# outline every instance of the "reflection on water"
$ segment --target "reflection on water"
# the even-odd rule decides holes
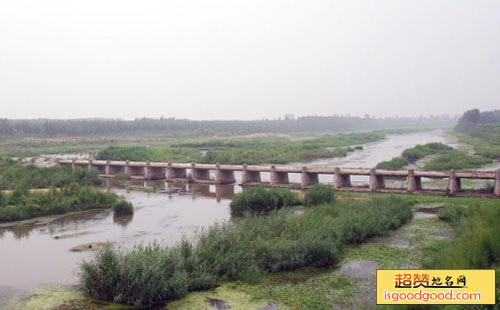
[[[128,214],[122,215],[114,214],[113,217],[113,221],[114,223],[120,225],[124,230],[128,225],[133,219],[133,214]]]

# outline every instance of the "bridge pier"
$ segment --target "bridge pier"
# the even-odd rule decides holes
[[[335,170],[335,177],[334,188],[337,189],[344,187],[351,187],[350,175],[348,174],[341,174],[341,171],[339,167],[336,167]]]
[[[90,159],[88,161],[87,169],[90,170],[91,170],[93,166],[92,167],[93,161],[94,160]]]
[[[272,165],[271,168],[271,174],[270,185],[273,186],[283,184],[289,184],[289,181],[288,174],[289,173],[285,172],[276,171],[276,169],[275,165]]]
[[[455,168],[450,170],[449,179],[449,192],[452,197],[454,195],[461,190],[461,179],[457,177],[456,176]]]
[[[76,164],[76,160],[74,159],[72,159],[71,166],[73,171],[75,171]]]
[[[144,180],[150,180],[150,161],[148,161],[150,160],[146,161],[146,165],[144,167]]]
[[[177,179],[181,179],[183,180],[187,179],[187,175],[186,170],[185,168],[176,168],[172,167],[172,162],[168,162],[167,175],[166,177],[167,181],[173,181]]]
[[[311,173],[307,172],[307,167],[305,166],[302,167],[301,178],[301,187],[304,188],[314,185],[319,183],[318,174],[316,173]]]
[[[242,171],[242,185],[245,185],[251,183],[261,183],[261,176],[260,171],[249,171],[248,168],[247,164],[243,164]]]
[[[495,196],[500,197],[500,169],[498,169],[495,174],[494,189],[494,194]]]
[[[409,192],[413,192],[417,190],[421,190],[422,188],[421,177],[415,177],[413,169],[409,169],[408,172],[408,184],[407,191]]]
[[[218,163],[217,162],[216,167],[215,180],[216,184],[231,184],[235,182],[234,171],[232,170],[225,170],[220,168],[220,164]]]
[[[206,183],[211,183],[210,172],[208,169],[202,169],[196,168],[196,163],[192,163],[191,166],[192,178],[193,182]]]
[[[110,166],[110,160],[106,160],[105,171],[105,173],[104,173],[107,178],[110,174],[111,167]]]
[[[370,170],[369,187],[370,191],[376,191],[376,190],[385,188],[385,183],[384,176],[380,175],[376,175],[376,170],[377,169],[373,168]]]
[[[124,169],[124,173],[130,176],[131,175],[130,168],[130,161],[128,160],[126,160]]]

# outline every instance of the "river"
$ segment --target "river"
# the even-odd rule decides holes
[[[125,197],[135,205],[134,216],[116,217],[111,210],[98,210],[82,213],[56,217],[49,217],[32,221],[0,224],[0,295],[22,294],[32,292],[34,288],[42,284],[77,284],[78,263],[94,254],[92,251],[73,252],[69,250],[76,246],[108,241],[127,248],[139,243],[157,240],[162,243],[171,244],[178,241],[184,236],[193,237],[196,231],[213,223],[230,219],[229,203],[232,196],[242,189],[238,186],[225,186],[184,184],[146,183],[140,182],[136,185],[154,186],[160,188],[160,192],[128,191],[112,185],[113,180],[107,180],[108,189]],[[337,158],[317,160],[307,163],[294,163],[289,165],[357,167],[374,167],[378,162],[398,156],[404,149],[431,142],[443,142],[453,145],[455,142],[441,130],[391,135],[382,141],[363,145],[363,150],[356,151],[343,158]],[[290,175],[290,182],[300,182],[300,175]],[[333,182],[328,177],[321,182]],[[268,174],[263,176],[263,180],[270,179]],[[240,175],[235,176],[240,179]]]

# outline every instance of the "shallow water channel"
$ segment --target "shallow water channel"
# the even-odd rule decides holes
[[[35,287],[42,284],[77,284],[78,263],[94,254],[86,245],[96,245],[96,243],[109,241],[124,247],[132,247],[136,244],[157,240],[162,243],[170,244],[181,239],[183,235],[191,238],[197,229],[208,226],[216,222],[230,219],[229,202],[234,194],[242,190],[239,186],[223,186],[191,184],[165,184],[165,182],[139,182],[134,185],[159,188],[157,192],[130,191],[113,186],[113,180],[107,180],[107,189],[125,196],[135,207],[134,216],[116,217],[111,210],[100,210],[68,215],[0,225],[0,295],[7,295],[32,292]],[[382,160],[387,160],[399,155],[404,149],[429,142],[450,142],[442,130],[396,135],[390,135],[383,141],[365,144],[363,150],[350,153],[347,157],[319,160],[308,163],[296,163],[292,165],[358,167],[372,167]],[[299,182],[300,175],[290,175],[290,182]],[[84,251],[71,251],[72,248],[83,245]],[[270,177],[263,174],[263,182]],[[334,180],[321,179],[322,183]],[[237,181],[242,176],[236,175]]]

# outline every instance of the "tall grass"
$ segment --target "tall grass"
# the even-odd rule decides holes
[[[306,206],[313,206],[323,204],[330,203],[334,201],[334,192],[331,186],[323,184],[317,184],[307,190],[304,200]]]
[[[234,222],[223,222],[199,231],[194,241],[184,240],[173,247],[161,247],[156,244],[137,247],[128,251],[107,247],[94,258],[81,264],[80,273],[81,291],[94,298],[136,305],[148,305],[184,296],[188,291],[205,290],[215,286],[217,282],[238,280],[252,282],[258,281],[265,273],[296,269],[308,266],[323,267],[332,265],[338,262],[344,245],[353,242],[360,242],[369,237],[377,235],[398,227],[409,220],[412,216],[411,204],[397,197],[386,196],[366,202],[346,202],[309,208],[301,215],[294,214],[285,208],[272,211],[266,216],[247,215]]]
[[[450,306],[449,309],[500,309],[500,205],[482,205],[478,204],[464,209],[460,207],[446,207],[441,211],[439,216],[446,220],[450,221],[455,225],[458,236],[452,241],[445,244],[439,243],[439,245],[434,247],[430,247],[427,254],[431,257],[425,262],[423,267],[427,269],[496,269],[496,305],[482,305],[468,306],[464,305]],[[432,305],[416,305],[414,306],[392,306],[389,308],[404,309],[417,309],[435,310],[442,309],[444,306]]]
[[[5,221],[14,221],[49,215],[88,210],[88,209],[109,208],[116,202],[120,200],[119,196],[113,193],[108,193],[96,188],[85,186],[81,186],[76,183],[72,183],[58,192],[53,186],[48,193],[39,193],[29,194],[26,189],[16,189],[13,193],[8,195],[0,193],[0,222]]]
[[[0,189],[14,189],[19,187],[34,188],[48,188],[52,186],[61,187],[76,182],[82,185],[98,185],[102,183],[102,181],[99,177],[99,173],[97,169],[86,169],[76,166],[74,172],[70,166],[57,166],[46,168],[41,168],[31,164],[29,165],[23,165],[6,161],[3,161],[0,167]]]
[[[300,203],[295,193],[287,189],[274,188],[268,189],[262,186],[254,186],[246,189],[241,193],[235,195],[230,203],[231,213],[234,215],[240,216],[248,212],[258,213],[267,213],[273,210],[276,210],[288,206],[296,205]]]
[[[491,163],[491,160],[480,157],[473,156],[461,151],[456,150],[452,150],[440,154],[433,158],[428,162],[424,165],[424,169],[429,170],[439,170],[462,169],[477,168],[489,163]]]

